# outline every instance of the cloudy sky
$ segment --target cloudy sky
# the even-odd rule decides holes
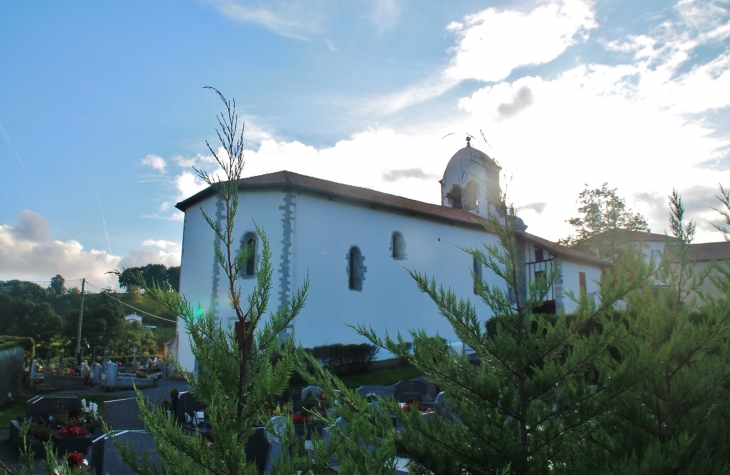
[[[430,202],[439,201],[439,180],[451,155],[463,146],[466,133],[487,138],[473,143],[501,163],[508,193],[532,233],[555,240],[572,232],[566,220],[576,215],[576,197],[584,187],[609,182],[633,209],[646,215],[653,233],[667,230],[667,195],[676,187],[699,226],[698,241],[719,241],[723,237],[712,229],[718,182],[730,187],[730,3],[726,0],[635,1],[623,0],[474,1],[426,2],[411,0],[316,1],[174,0],[150,2],[2,2],[0,17],[0,280],[15,278],[44,281],[59,273],[70,281],[84,277],[99,288],[116,282],[106,271],[150,263],[179,264],[182,219],[174,204],[202,188],[191,166],[214,170],[204,142],[215,144],[215,115],[222,109],[218,97],[203,86],[214,86],[236,102],[246,124],[247,176],[283,169]]]

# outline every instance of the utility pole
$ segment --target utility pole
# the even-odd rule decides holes
[[[78,324],[77,337],[76,360],[76,366],[80,368],[81,362],[81,340],[82,324],[83,316],[84,300],[85,278],[82,279],[81,298],[81,303]]]

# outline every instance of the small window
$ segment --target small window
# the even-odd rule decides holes
[[[245,264],[241,271],[241,277],[251,277],[255,275],[256,247],[256,237],[254,233],[250,232],[245,234],[241,242],[241,252],[247,248],[251,248],[251,253],[250,257],[246,260]]]
[[[392,235],[391,247],[392,255],[393,259],[401,260],[405,259],[405,242],[403,237],[400,232],[394,232]]]
[[[583,292],[587,292],[586,275],[584,272],[579,272],[579,281],[580,291]]]
[[[535,248],[535,261],[538,262],[543,262],[544,260],[544,254],[543,249],[537,248]]]
[[[476,296],[481,286],[482,276],[482,263],[475,257],[473,257],[473,292]]]
[[[363,264],[365,259],[362,254],[359,248],[353,245],[348,254],[348,270],[349,290],[362,291],[363,285],[365,278],[366,267]]]

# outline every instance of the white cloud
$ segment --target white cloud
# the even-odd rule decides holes
[[[587,31],[597,26],[590,6],[582,0],[555,0],[525,13],[519,10],[490,8],[466,17],[464,23],[453,22],[447,28],[456,33],[459,39],[452,51],[454,55],[449,64],[443,71],[414,86],[371,102],[366,108],[373,113],[390,113],[442,95],[464,80],[473,79],[489,82],[494,82],[504,79],[517,67],[545,63],[553,60],[581,38],[587,36]]]
[[[179,256],[182,250],[182,246],[181,243],[164,240],[147,239],[142,242],[142,245],[148,247],[153,247],[166,252],[171,253],[175,253]]]
[[[209,4],[234,21],[260,24],[280,35],[302,40],[308,40],[315,36],[321,35],[323,28],[323,23],[326,18],[327,9],[308,1],[287,0],[255,1],[246,2],[234,0],[206,0]]]
[[[159,248],[155,250],[131,250],[128,257],[116,256],[105,251],[95,250],[85,250],[82,244],[72,239],[63,242],[52,238],[49,224],[43,216],[30,210],[24,210],[16,217],[14,225],[0,224],[0,280],[18,279],[24,280],[47,281],[56,274],[60,274],[69,281],[67,287],[80,287],[80,278],[85,277],[93,286],[118,288],[117,276],[106,273],[124,267],[144,265],[152,263],[161,263],[168,266],[180,264],[180,250],[178,245],[165,241],[147,240],[143,245]]]
[[[150,154],[145,157],[140,163],[145,166],[148,166],[163,173],[166,171],[166,162],[163,158],[153,154]]]
[[[467,17],[464,23],[452,23],[451,27],[461,38],[455,49],[456,53],[451,65],[445,72],[446,76],[459,80],[468,79],[476,79],[489,82],[499,81],[506,77],[518,66],[546,63],[556,58],[570,46],[578,41],[576,37],[587,34],[587,31],[597,26],[593,12],[588,4],[579,0],[553,1],[525,13],[514,10],[500,10],[490,8]]]

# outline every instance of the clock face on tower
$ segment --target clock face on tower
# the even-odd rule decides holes
[[[463,170],[459,176],[459,182],[463,184],[464,183],[467,181],[468,176],[468,172]]]

